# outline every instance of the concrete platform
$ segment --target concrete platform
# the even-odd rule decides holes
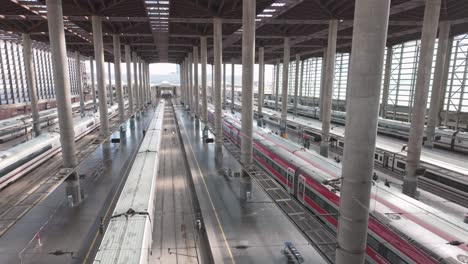
[[[229,169],[233,172],[240,172],[240,166],[223,146],[223,167],[215,167],[214,144],[205,144],[201,141],[203,124],[197,127],[193,119],[178,106],[176,113],[179,121],[182,136],[190,163],[190,167],[201,209],[215,263],[287,263],[287,258],[282,251],[284,247],[284,242],[289,241],[295,244],[307,263],[327,263],[323,258],[307,241],[293,224],[254,181],[225,175],[222,171]],[[214,136],[210,132],[210,137]]]
[[[49,195],[26,214],[7,232],[0,239],[0,263],[88,263],[92,258],[101,238],[99,231],[100,218],[108,216],[111,211],[125,176],[143,136],[142,130],[147,126],[152,114],[151,107],[145,115],[134,120],[130,120],[124,123],[127,133],[115,132],[109,138],[121,138],[120,143],[112,144],[108,139],[104,142],[79,165],[78,172],[81,178],[81,184],[85,194],[85,199],[80,205],[73,208],[69,208],[65,193],[66,182],[62,183]]]

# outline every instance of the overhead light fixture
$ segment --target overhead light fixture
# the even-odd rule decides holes
[[[258,14],[257,17],[271,17],[274,15],[270,14]]]
[[[272,13],[278,11],[275,9],[264,9],[263,12],[266,13]]]

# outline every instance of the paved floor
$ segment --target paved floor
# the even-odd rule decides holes
[[[171,105],[166,105],[164,117],[160,162],[160,167],[157,182],[155,212],[153,230],[153,237],[152,254],[150,257],[150,263],[162,263],[166,264],[175,263],[201,263],[198,254],[196,240],[197,242],[197,233],[195,230],[195,220],[192,206],[191,195],[187,181],[188,173],[180,143],[175,122],[173,111]]]
[[[0,239],[0,263],[84,263],[87,256],[91,260],[96,248],[99,244],[101,237],[98,232],[100,217],[111,211],[116,193],[120,188],[130,164],[143,136],[142,130],[147,124],[153,113],[152,109],[143,116],[129,121],[124,124],[127,131],[122,134],[118,131],[111,135],[111,139],[121,137],[121,142],[116,144],[106,141],[83,161],[78,170],[81,180],[82,187],[86,197],[80,205],[74,208],[69,208],[65,196],[66,183],[62,183],[47,197],[32,209],[6,233]]]
[[[203,125],[197,127],[191,117],[179,107],[176,112],[189,161],[192,175],[203,215],[204,225],[207,231],[215,263],[287,263],[287,258],[282,252],[285,240],[293,242],[308,263],[326,263],[316,250],[312,247],[298,230],[271,200],[256,183],[249,180],[227,175],[222,172],[228,169],[234,172],[240,172],[240,166],[224,147],[223,166],[217,167],[214,161],[214,144],[204,144],[201,140]]]

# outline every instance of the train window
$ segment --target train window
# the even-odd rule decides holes
[[[344,146],[344,142],[340,141],[339,141],[338,145],[340,145],[338,146],[343,148]]]
[[[298,129],[296,127],[291,125],[287,125],[288,128],[294,130]]]
[[[369,247],[376,251],[380,250],[379,249],[379,246],[380,244],[376,239],[369,235],[367,237],[367,243]]]
[[[402,162],[398,161],[397,162],[397,168],[399,168],[403,170],[407,169],[406,168],[406,164]]]
[[[387,252],[386,258],[390,263],[395,264],[405,264],[406,262],[401,259],[398,255],[393,252],[389,250]]]
[[[375,154],[374,157],[375,160],[379,160],[379,155],[377,154]]]

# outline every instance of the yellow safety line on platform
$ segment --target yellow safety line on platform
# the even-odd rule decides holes
[[[208,195],[209,200],[217,221],[217,222],[222,234],[224,242],[227,248],[230,257],[233,264],[235,264],[236,263],[233,256],[230,246],[228,242],[223,228],[221,224],[220,219],[218,215],[209,191],[207,185],[205,181],[205,176],[202,171],[199,164],[195,154],[194,153],[190,140],[188,140],[189,146],[197,166],[206,190]],[[181,123],[185,131],[185,127],[182,122]]]

